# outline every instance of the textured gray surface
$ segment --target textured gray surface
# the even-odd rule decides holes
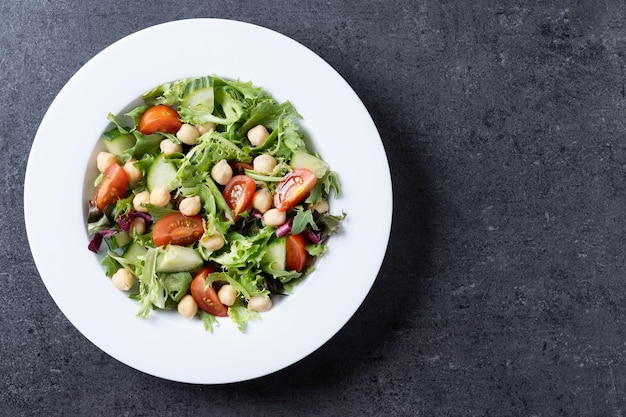
[[[626,240],[626,123],[626,6],[620,1],[563,2],[447,1],[254,2],[250,1],[131,2],[95,1],[3,1],[0,5],[0,100],[3,104],[0,131],[0,415],[166,415],[277,416],[282,415],[499,416],[622,415],[626,412],[626,303],[624,247]],[[391,167],[395,194],[393,230],[387,256],[371,294],[348,325],[314,354],[284,371],[258,380],[226,386],[189,386],[144,375],[107,356],[74,329],[47,294],[30,255],[23,220],[23,182],[28,153],[39,123],[54,97],[75,71],[103,48],[130,33],[161,22],[190,17],[228,17],[269,27],[301,42],[333,65],[360,95],[381,132]]]

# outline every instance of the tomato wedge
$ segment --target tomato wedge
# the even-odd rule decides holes
[[[106,206],[116,201],[123,196],[128,185],[128,176],[125,170],[119,164],[115,163],[107,168],[104,173],[104,177],[95,190],[92,202],[97,208],[101,212]]]
[[[302,272],[308,259],[308,253],[306,250],[306,239],[300,234],[295,235],[288,235],[286,238],[286,253],[285,268],[288,270],[294,270],[297,272]]]
[[[174,134],[179,130],[183,123],[179,119],[179,115],[175,109],[165,105],[156,105],[145,111],[140,119],[138,130],[145,135],[157,132],[162,132]]]
[[[225,186],[223,193],[225,200],[235,216],[247,210],[252,202],[256,188],[256,184],[253,179],[245,175],[235,175]]]
[[[165,246],[169,244],[184,246],[188,246],[198,241],[202,236],[204,232],[203,221],[202,217],[198,215],[192,216],[186,216],[178,212],[175,212],[164,216],[157,221],[154,226],[152,232],[152,236],[155,246]]]
[[[216,292],[212,285],[205,285],[207,276],[216,270],[211,266],[205,266],[194,278],[190,286],[190,291],[194,300],[200,309],[208,313],[218,317],[228,317],[228,307],[220,302]]]
[[[296,205],[306,197],[314,186],[317,180],[316,175],[311,170],[304,168],[299,168],[293,170],[286,174],[282,180],[278,183],[274,197],[274,206],[281,211],[286,211]]]

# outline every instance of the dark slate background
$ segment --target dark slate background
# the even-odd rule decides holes
[[[104,415],[117,416],[180,415],[261,416],[622,416],[626,411],[626,298],[624,248],[626,241],[626,117],[626,4],[621,1],[345,1],[203,1],[151,2],[5,0],[0,2],[0,385],[0,416]],[[371,293],[351,321],[321,349],[292,367],[259,380],[223,386],[197,386],[170,382],[139,373],[104,354],[71,326],[46,292],[29,251],[23,216],[23,183],[28,154],[38,125],[51,101],[75,71],[106,46],[135,31],[161,22],[192,17],[221,17],[263,25],[295,39],[319,54],[341,73],[364,101],[381,133],[391,168],[394,191],[394,222],[387,256]],[[355,169],[367,169],[367,161],[353,161]],[[230,359],[238,367],[254,357]],[[50,236],[52,244],[71,236]],[[59,164],[73,164],[59,153]],[[375,214],[376,190],[370,190]]]

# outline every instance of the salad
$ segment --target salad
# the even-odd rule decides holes
[[[245,324],[271,308],[276,297],[287,294],[312,271],[315,259],[325,253],[327,238],[337,231],[346,214],[334,215],[329,212],[329,199],[339,194],[338,176],[318,154],[308,149],[296,120],[301,117],[290,102],[279,103],[261,88],[249,82],[233,81],[213,75],[162,84],[144,94],[141,103],[121,116],[108,115],[111,129],[102,134],[101,140],[106,150],[97,154],[96,163],[99,172],[89,204],[88,231],[91,237],[88,249],[104,255],[101,262],[113,284],[138,302],[138,316],[144,318],[154,309],[176,310],[187,318],[199,317],[210,332],[218,324],[217,317],[230,317],[243,332]]]

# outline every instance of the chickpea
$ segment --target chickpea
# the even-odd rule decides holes
[[[209,123],[204,123],[206,124],[196,126],[197,129],[200,134],[201,135],[202,135],[210,131],[215,131],[216,129],[216,124],[211,122],[207,122]]]
[[[180,299],[178,306],[178,313],[187,318],[193,318],[197,312],[198,308],[197,304],[193,298],[190,294],[187,294]]]
[[[233,172],[232,168],[225,159],[222,159],[213,166],[211,170],[211,176],[218,184],[223,185],[227,184],[233,176]]]
[[[148,212],[148,209],[142,205],[144,205],[150,203],[150,192],[148,191],[143,191],[137,194],[136,194],[134,198],[133,199],[133,206],[136,211],[143,212]]]
[[[227,306],[231,306],[235,303],[237,296],[237,292],[231,285],[227,284],[222,286],[219,290],[217,294],[219,299],[221,303]]]
[[[259,312],[264,312],[270,310],[272,306],[272,300],[268,297],[256,296],[252,296],[248,302],[248,305],[251,310]]]
[[[271,194],[267,188],[259,188],[255,193],[253,197],[252,203],[252,207],[262,213],[266,212],[272,207],[273,201]]]
[[[225,243],[224,239],[221,234],[215,233],[201,239],[200,244],[205,248],[212,251],[216,251],[222,248]]]
[[[169,203],[171,199],[171,195],[169,189],[163,186],[159,186],[154,188],[150,194],[150,204],[159,207],[165,207]]]
[[[263,144],[269,135],[268,130],[262,125],[257,125],[249,130],[247,133],[247,137],[252,145],[257,147]]]
[[[117,157],[114,155],[110,153],[106,152],[102,151],[104,152],[99,152],[96,158],[97,166],[98,170],[101,172],[105,172],[107,168],[108,168],[113,164],[118,162]]]
[[[262,220],[265,225],[272,226],[278,226],[283,224],[286,220],[286,212],[280,211],[276,208],[272,208],[267,211],[263,214]]]
[[[197,128],[193,125],[185,123],[186,124],[182,124],[181,128],[177,131],[176,136],[182,143],[189,145],[193,145],[197,144],[197,139],[199,138],[200,134]]]
[[[182,152],[182,146],[183,145],[174,143],[173,141],[167,138],[161,141],[159,146],[161,150],[164,154],[169,155],[175,153]]]
[[[136,159],[131,159],[131,160],[126,163],[125,163],[124,167],[123,167],[127,174],[129,182],[132,184],[134,184],[141,180],[143,177],[143,172],[135,166]]]
[[[258,172],[264,174],[269,174],[273,171],[276,166],[276,161],[274,157],[265,153],[254,158],[253,163],[253,169]]]
[[[201,209],[201,201],[199,196],[194,196],[192,197],[187,197],[182,200],[179,205],[179,210],[183,215],[187,216],[191,216],[195,215],[199,213]]]
[[[325,213],[329,211],[329,205],[328,201],[324,200],[322,200],[313,205],[313,209],[319,213]]]
[[[133,273],[129,270],[125,268],[120,268],[113,274],[111,278],[114,285],[118,290],[124,291],[128,291],[133,286],[135,281],[135,277]]]
[[[142,235],[145,233],[146,229],[146,222],[144,218],[140,217],[134,217],[130,224],[130,229],[131,233],[134,233],[138,235]]]

